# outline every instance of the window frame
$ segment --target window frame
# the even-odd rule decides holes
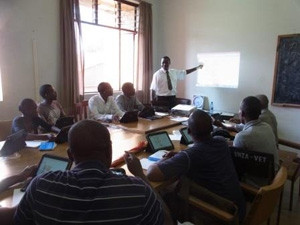
[[[94,22],[85,21],[81,19],[80,23],[90,25],[97,26],[110,29],[118,30],[119,35],[118,40],[119,47],[118,54],[119,56],[117,60],[118,60],[119,69],[118,74],[119,72],[119,79],[118,77],[119,82],[118,86],[119,88],[113,91],[117,91],[117,92],[121,90],[122,82],[122,64],[121,57],[122,53],[121,33],[125,31],[125,32],[129,32],[133,34],[133,61],[134,59],[133,70],[134,74],[133,75],[134,81],[135,83],[136,64],[137,50],[136,52],[138,29],[138,10],[139,4],[134,2],[123,0],[110,0],[117,3],[117,16],[118,20],[117,22],[117,26],[111,26],[99,23],[98,10],[98,0],[91,0],[92,4],[91,7],[93,8],[94,18],[93,17]],[[125,28],[122,28],[121,18],[122,14],[122,9],[121,5],[124,4],[134,7],[134,28],[133,30]],[[98,92],[96,90],[92,92],[90,91],[85,91],[86,88],[84,86],[84,94],[86,95],[94,93]]]

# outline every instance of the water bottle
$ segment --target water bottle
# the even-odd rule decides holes
[[[214,110],[213,102],[211,100],[210,107],[210,114],[213,114]]]

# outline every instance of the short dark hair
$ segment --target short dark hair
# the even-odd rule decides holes
[[[133,86],[133,84],[129,82],[127,82],[122,85],[122,90],[124,93],[124,89],[125,90],[131,86]]]
[[[262,109],[267,109],[268,107],[269,101],[267,96],[262,94],[254,96],[257,98],[258,98],[261,104]]]
[[[261,104],[257,97],[251,96],[247,96],[249,97],[244,98],[241,104],[240,110],[241,109],[242,113],[243,112],[245,116],[252,120],[258,119],[258,118],[261,113]]]
[[[91,120],[82,120],[73,125],[70,130],[68,134],[69,141],[69,145],[72,153],[76,156],[93,159],[94,158],[101,157],[104,161],[107,156],[109,156],[111,152],[111,145],[110,134],[107,128],[99,122]]]
[[[27,105],[35,104],[37,103],[33,100],[34,99],[27,98],[23,99],[19,104],[19,108],[18,106],[19,111],[23,113],[24,109],[27,107],[29,106]]]
[[[99,94],[100,93],[104,91],[108,86],[109,86],[111,85],[107,82],[101,82],[100,84],[99,82],[98,89]]]
[[[190,116],[188,122],[188,126],[192,136],[197,139],[205,137],[210,135],[210,134],[213,130],[212,121],[211,117],[205,112],[201,110],[195,110]]]
[[[39,90],[39,93],[42,98],[45,98],[45,96],[47,92],[49,89],[50,88],[53,86],[49,84],[45,84],[41,86]]]
[[[171,61],[170,57],[166,56],[163,56],[162,59],[167,59],[170,63]]]

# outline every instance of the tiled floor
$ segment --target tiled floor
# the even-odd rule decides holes
[[[300,196],[298,195],[299,191],[299,178],[298,180],[295,184],[294,189],[294,193],[293,197],[294,199],[293,206],[293,210],[289,212],[289,204],[290,188],[291,182],[288,180],[285,185],[284,190],[284,191],[281,214],[280,225],[300,225]],[[276,208],[276,212],[273,213],[271,221],[271,225],[275,225],[276,224],[277,210]]]

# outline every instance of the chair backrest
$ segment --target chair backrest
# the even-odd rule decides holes
[[[179,191],[179,198],[183,201],[181,205],[182,209],[181,210],[181,220],[187,221],[191,221],[197,224],[197,217],[204,219],[209,223],[205,224],[216,223],[229,224],[233,225],[238,224],[238,209],[236,205],[232,202],[218,195],[213,193],[197,184],[184,176],[180,180],[181,187]]]
[[[83,102],[75,103],[74,106],[74,118],[76,122],[84,119],[87,119],[88,115],[87,113],[88,111],[87,112],[88,105],[88,101],[81,101]]]
[[[264,152],[250,151],[234,147],[230,147],[231,155],[238,175],[240,180],[246,175],[255,176],[261,178],[265,178],[267,182],[267,185],[271,183],[274,177],[275,172],[274,169],[274,157],[272,154],[262,153]]]
[[[3,121],[0,121],[0,141],[2,141],[6,139],[11,133],[12,125],[12,120],[7,120]]]
[[[191,100],[190,99],[182,98],[176,98],[176,105],[180,104],[191,105]]]
[[[250,210],[245,219],[244,222],[245,225],[258,225],[268,220],[274,210],[275,206],[276,208],[276,203],[278,202],[286,180],[287,180],[287,170],[283,165],[277,173],[272,183],[272,184],[265,186],[261,187],[258,192],[253,202],[252,203]]]

